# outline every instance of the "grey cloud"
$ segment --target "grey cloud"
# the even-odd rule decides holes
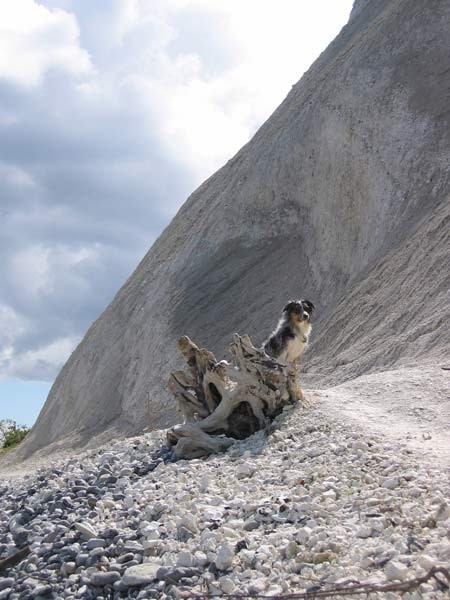
[[[105,103],[88,104],[77,89],[78,81],[53,69],[36,88],[28,88],[0,79],[0,154],[0,252],[2,259],[2,275],[0,285],[0,305],[13,309],[19,326],[13,340],[13,356],[0,362],[0,375],[12,375],[24,378],[52,379],[66,357],[41,359],[38,351],[61,339],[78,340],[90,324],[109,302],[177,207],[196,184],[188,169],[170,156],[155,122],[128,98],[107,98],[108,89],[99,91],[105,95]],[[40,277],[39,267],[47,271],[40,289],[32,289]],[[77,261],[77,252],[83,257]]]

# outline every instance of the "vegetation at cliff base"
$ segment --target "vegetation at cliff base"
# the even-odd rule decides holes
[[[16,421],[10,420],[2,420],[0,423],[0,450],[8,450],[18,445],[25,438],[29,431],[28,427],[21,425],[17,425]]]

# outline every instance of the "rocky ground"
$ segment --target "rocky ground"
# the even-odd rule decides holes
[[[4,567],[0,581],[0,599],[38,598],[163,598],[194,597],[201,594],[263,596],[323,591],[360,582],[380,585],[401,583],[425,575],[434,566],[450,567],[450,482],[443,460],[424,461],[406,440],[361,426],[354,419],[338,419],[330,406],[337,391],[306,394],[314,404],[306,410],[290,409],[278,418],[270,432],[262,432],[230,448],[226,453],[203,460],[173,462],[164,446],[164,432],[155,432],[83,454],[20,478],[6,477],[0,482],[0,558],[8,557],[29,546],[29,553],[17,564]],[[408,591],[383,591],[369,597],[412,600],[449,598],[444,574]]]

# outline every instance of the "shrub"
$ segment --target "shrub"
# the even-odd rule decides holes
[[[2,422],[1,442],[3,448],[11,448],[19,444],[25,437],[29,431],[29,428],[25,426],[18,426],[16,422],[12,421]]]

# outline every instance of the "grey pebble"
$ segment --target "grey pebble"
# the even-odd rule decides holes
[[[245,522],[243,528],[246,531],[252,531],[256,529],[260,526],[260,522],[259,522],[254,519],[252,519]]]
[[[178,582],[181,578],[189,578],[200,574],[200,570],[187,567],[160,567],[157,572],[157,579],[163,580],[167,583],[174,583]]]
[[[52,591],[52,586],[50,585],[39,585],[31,591],[31,597],[33,598],[37,598],[41,596],[44,597],[49,595]]]
[[[12,577],[7,577],[3,578],[0,578],[0,591],[1,591],[12,586],[14,583],[15,579]]]
[[[111,585],[117,581],[118,581],[122,578],[119,573],[115,571],[108,571],[106,572],[100,572],[92,574],[90,580],[91,584],[95,586],[102,586]]]
[[[87,550],[91,550],[95,548],[102,548],[106,546],[106,541],[102,539],[98,538],[92,538],[87,541]]]

